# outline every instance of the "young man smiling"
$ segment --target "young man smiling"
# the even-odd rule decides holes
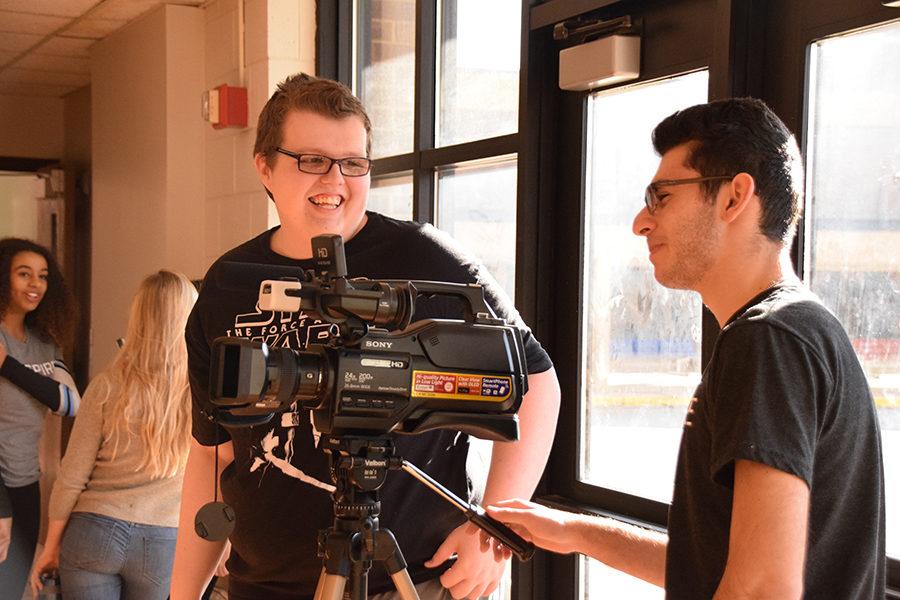
[[[685,420],[668,523],[668,537],[609,520],[570,514],[518,500],[503,502],[489,511],[544,547],[557,552],[579,552],[665,588],[669,599],[797,598],[882,600],[885,592],[885,511],[880,434],[873,399],[861,366],[840,323],[794,275],[789,252],[801,210],[803,177],[798,147],[788,129],[760,100],[734,99],[692,107],[668,117],[654,130],[653,143],[662,160],[645,194],[645,207],[634,220],[633,233],[646,238],[656,279],[666,287],[697,291],[722,328]]]
[[[371,124],[362,106],[344,85],[299,74],[283,82],[260,114],[254,160],[260,181],[275,204],[282,224],[227,253],[210,268],[186,331],[194,403],[194,440],[187,466],[172,586],[172,600],[197,599],[209,578],[223,546],[198,539],[193,530],[193,517],[201,505],[211,500],[217,442],[222,468],[222,495],[236,513],[231,555],[229,597],[233,600],[278,600],[311,598],[323,565],[316,554],[318,530],[332,525],[331,480],[326,456],[316,445],[308,413],[297,407],[267,424],[250,428],[223,427],[213,422],[208,390],[210,341],[221,335],[246,337],[297,350],[331,335],[331,325],[315,322],[304,313],[274,314],[257,308],[257,289],[240,293],[220,287],[222,261],[313,267],[310,242],[315,235],[340,233],[345,242],[349,276],[379,279],[415,279],[482,283],[493,309],[523,330],[529,373],[529,390],[519,411],[521,442],[495,444],[484,500],[531,494],[543,470],[555,428],[560,393],[550,359],[519,318],[511,302],[484,269],[433,227],[391,219],[366,210],[370,181]],[[423,599],[476,598],[492,592],[504,569],[480,548],[478,535],[468,531],[458,511],[409,477],[390,476],[381,491],[381,526],[393,530]],[[468,446],[466,436],[443,430],[395,440],[400,455],[425,469],[459,495],[467,494],[466,458]],[[415,318],[460,318],[459,304],[443,297],[417,301]],[[368,588],[376,594],[394,587],[380,568],[371,569]],[[446,562],[454,553],[458,560],[451,566]]]

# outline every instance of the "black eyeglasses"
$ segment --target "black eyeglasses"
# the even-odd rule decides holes
[[[658,188],[668,186],[702,182],[707,181],[732,179],[734,176],[709,176],[695,178],[666,180],[661,180],[650,183],[645,190],[644,200],[649,213],[653,214],[658,207],[662,204],[663,200],[658,197]]]
[[[338,164],[341,174],[348,177],[360,177],[369,173],[371,166],[371,160],[364,157],[350,157],[338,159],[316,154],[293,153],[277,146],[276,151],[293,158],[297,161],[298,170],[305,173],[322,175],[328,173],[334,164]]]

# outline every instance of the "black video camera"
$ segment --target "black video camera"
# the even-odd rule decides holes
[[[213,341],[210,388],[218,422],[231,425],[262,424],[295,402],[312,411],[314,428],[326,435],[382,435],[388,433],[416,434],[434,429],[454,429],[485,439],[508,441],[519,439],[517,411],[527,388],[524,347],[520,330],[493,315],[480,285],[414,281],[348,279],[341,236],[334,235],[312,238],[315,268],[302,273],[303,279],[264,280],[260,286],[260,309],[304,313],[336,326],[338,333],[325,344],[310,344],[304,351],[268,347],[265,343],[223,336]],[[434,295],[454,296],[463,300],[465,317],[460,320],[430,319],[411,323],[417,297]]]

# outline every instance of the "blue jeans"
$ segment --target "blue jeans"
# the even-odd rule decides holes
[[[60,551],[60,574],[62,595],[67,600],[166,600],[169,591],[175,547],[177,528],[138,524],[92,513],[75,512],[71,514],[63,538]]]
[[[12,505],[13,520],[10,545],[6,560],[0,564],[0,598],[9,598],[18,599],[22,597],[34,557],[40,523],[40,499],[39,484],[36,482],[20,488],[6,488]]]

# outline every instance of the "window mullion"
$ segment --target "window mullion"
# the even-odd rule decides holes
[[[518,150],[518,134],[508,134],[508,135],[450,146],[421,150],[419,164],[423,167],[430,170],[446,166],[504,155],[516,154]]]
[[[417,0],[416,6],[415,93],[414,112],[414,139],[413,216],[415,220],[422,222],[434,222],[434,203],[435,185],[433,169],[424,167],[422,159],[423,151],[434,148],[436,60],[436,25],[437,13],[435,0]]]
[[[318,3],[316,8],[317,14],[316,53],[316,76],[337,80],[349,86],[351,85],[353,62],[352,50],[353,12],[353,0],[338,0],[332,3]]]

